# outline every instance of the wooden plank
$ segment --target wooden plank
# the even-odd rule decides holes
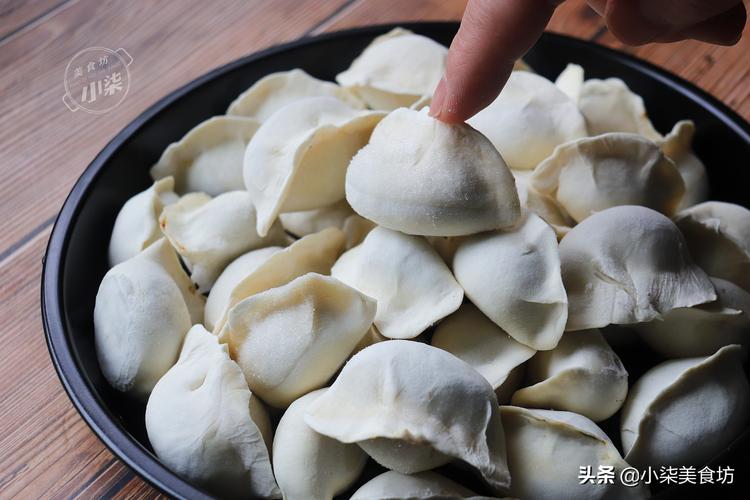
[[[603,34],[598,42],[613,48],[627,52],[651,62],[688,80],[717,97],[741,115],[745,120],[750,120],[750,66],[747,55],[750,50],[750,24],[747,24],[740,42],[733,47],[722,47],[694,41],[686,41],[669,44],[649,44],[639,47],[625,46],[608,31]]]
[[[262,1],[224,0],[209,2],[194,0],[161,2],[158,7],[147,1],[129,2],[82,0],[69,3],[41,24],[0,43],[0,88],[4,97],[0,100],[0,215],[4,227],[0,234],[0,255],[30,231],[46,223],[53,217],[83,169],[113,136],[148,106],[171,91],[213,68],[268,46],[297,38],[345,5],[347,0],[286,0]],[[100,115],[69,111],[62,102],[64,73],[67,63],[77,51],[93,45],[126,49],[135,60],[130,68],[131,82],[129,93],[121,105],[108,113]]]
[[[316,33],[328,32],[365,25],[417,21],[433,21],[460,20],[467,0],[411,0],[407,2],[400,0],[360,0],[348,6],[330,20],[317,28]]]
[[[69,0],[4,0],[0,5],[0,41],[23,29],[34,23],[41,21],[49,12],[59,7]]]

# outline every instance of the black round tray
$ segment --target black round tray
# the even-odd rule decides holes
[[[144,409],[110,388],[99,370],[94,348],[93,311],[97,288],[107,269],[107,247],[114,220],[125,200],[152,184],[148,171],[169,143],[177,140],[198,123],[214,115],[223,114],[232,100],[258,79],[270,73],[298,67],[319,78],[333,80],[374,37],[400,25],[448,45],[459,26],[455,22],[438,23],[408,23],[367,27],[302,39],[253,54],[212,71],[159,100],[120,132],[95,158],[76,183],[57,218],[46,251],[42,281],[42,315],[49,350],[62,384],[82,417],[108,448],[144,479],[172,497],[207,498],[206,494],[185,482],[161,464],[150,450],[143,423]],[[643,98],[656,128],[666,133],[678,119],[692,119],[696,124],[695,150],[708,167],[712,198],[747,205],[750,182],[750,126],[725,105],[693,85],[642,60],[584,41],[546,33],[524,59],[539,73],[553,80],[569,61],[583,65],[587,77],[620,77]],[[747,431],[715,463],[735,465],[735,488],[713,487],[705,492],[726,496],[738,490],[748,463]],[[692,495],[696,489],[670,488],[658,496]],[[643,370],[628,365],[632,380]]]

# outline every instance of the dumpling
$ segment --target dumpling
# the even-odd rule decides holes
[[[354,60],[349,68],[335,77],[337,82],[357,95],[373,109],[391,110],[412,105],[423,96],[432,94],[444,73],[447,54],[447,48],[429,38],[401,28],[396,28],[387,33],[374,39],[362,53]]]
[[[145,418],[149,441],[160,460],[168,467],[187,480],[221,498],[281,498],[280,493],[273,475],[268,444],[271,437],[271,427],[265,408],[250,391],[237,364],[230,359],[226,347],[200,325],[195,325],[188,333],[178,361],[157,383],[148,401]]]
[[[407,474],[428,470],[456,459],[461,460],[476,469],[494,490],[505,490],[510,482],[505,455],[505,439],[495,394],[489,383],[466,363],[440,349],[415,341],[393,340],[375,344],[359,352],[345,366],[329,390],[309,405],[305,420],[315,431],[346,443],[357,443],[373,458],[387,468]]]
[[[546,350],[554,348],[562,335],[567,319],[567,298],[560,270],[560,259],[556,237],[552,229],[536,215],[529,213],[518,227],[510,230],[479,234],[465,239],[460,242],[453,259],[453,269],[456,280],[460,283],[469,299],[487,316],[517,341],[537,350]]]
[[[527,364],[526,375],[530,385],[519,390],[512,396],[512,404],[516,406],[564,410],[580,414],[596,422],[604,420],[615,414],[625,401],[628,389],[628,374],[619,358],[611,348],[598,330],[584,330],[575,332],[569,332],[564,335],[555,349],[537,353]]]
[[[512,394],[518,387],[520,380],[512,374],[534,355],[536,351],[516,341],[470,303],[464,303],[458,311],[446,318],[437,325],[432,337],[431,344],[452,354],[469,364],[491,384],[498,397]]]
[[[628,88],[623,80],[616,78],[609,78],[604,80],[596,79],[589,79],[582,83],[577,101],[579,109],[585,118],[589,133],[595,135],[611,132],[622,132],[638,134],[654,141],[660,140],[662,136],[653,126],[647,115],[643,99]]]
[[[371,326],[376,307],[375,301],[333,278],[309,272],[285,285],[262,292],[243,300],[231,309],[221,340],[229,344],[230,353],[242,369],[251,390],[271,406],[285,408],[299,397],[324,385],[340,367]]]
[[[648,207],[670,216],[676,212],[685,190],[685,185],[679,172],[672,161],[665,156],[657,144],[638,135],[622,133],[610,133],[593,137],[580,139],[558,146],[552,155],[539,164],[530,178],[530,187],[559,207],[562,212],[578,222],[596,212],[618,205],[639,205]]]
[[[663,315],[662,319],[632,325],[642,339],[653,349],[669,358],[704,356],[709,356],[724,346],[732,344],[750,345],[750,294],[732,283],[718,278],[711,278],[717,294],[717,301],[688,308],[677,308]]]
[[[313,97],[295,101],[283,107],[264,122],[245,150],[243,169],[245,186],[258,212],[257,227],[258,234],[265,236],[280,212],[290,212],[315,209],[330,205],[344,199],[345,195],[344,186],[346,170],[353,155],[367,143],[373,128],[385,114],[381,112],[357,110],[337,99],[326,97]]]
[[[344,234],[336,228],[329,228],[322,231],[304,237],[296,241],[286,248],[276,251],[246,275],[236,282],[231,290],[226,302],[219,298],[216,310],[221,309],[221,316],[214,316],[215,310],[211,311],[211,318],[214,322],[214,333],[219,334],[226,323],[227,315],[231,308],[247,297],[275,287],[283,286],[296,278],[308,273],[329,274],[333,265],[343,250],[344,246]],[[233,283],[236,278],[230,278]],[[218,321],[213,319],[219,317]]]
[[[577,222],[558,205],[558,204],[551,199],[536,192],[530,185],[531,178],[534,172],[533,170],[511,170],[515,178],[521,206],[526,210],[534,213],[543,219],[546,223],[550,225],[560,240]]]
[[[425,111],[419,112],[401,108],[392,112],[380,122],[373,132],[370,142],[354,156],[346,174],[346,199],[356,212],[382,226],[409,234],[436,236],[455,236],[512,226],[520,218],[520,208],[513,177],[501,157],[489,141],[479,133],[466,125],[448,125],[429,116]]]
[[[316,209],[296,212],[290,212],[279,214],[279,218],[284,229],[296,237],[300,237],[320,231],[329,227],[343,228],[345,222],[348,217],[355,213],[344,199],[332,205]]]
[[[174,179],[169,176],[154,182],[152,186],[129,199],[120,210],[115,221],[109,245],[109,265],[113,266],[135,256],[152,243],[162,237],[158,219],[164,206],[177,201],[177,196],[173,191]]]
[[[650,466],[702,466],[727,447],[746,427],[750,416],[750,389],[742,365],[745,354],[739,345],[731,345],[722,348],[710,357],[681,359],[664,362],[646,372],[634,385],[623,408],[621,420],[621,436],[626,461],[640,469]]]
[[[705,201],[708,196],[709,188],[706,169],[703,163],[692,151],[692,143],[695,132],[695,124],[689,120],[683,120],[675,124],[672,131],[660,142],[662,150],[675,164],[682,177],[685,184],[685,193],[678,208],[683,209]]]
[[[730,203],[715,201],[710,201],[693,206],[677,214],[675,222],[684,235],[691,254],[698,265],[710,275],[730,281],[750,292],[750,209]]]
[[[545,500],[574,499],[643,499],[650,497],[644,485],[626,486],[619,480],[621,471],[629,466],[608,437],[595,423],[583,416],[565,411],[538,410],[502,405],[501,412],[506,437],[508,461],[512,477],[510,492],[511,497]],[[579,479],[580,470],[589,465],[595,475],[601,466],[610,468],[614,476],[612,484],[592,484]]]
[[[273,443],[273,467],[276,479],[285,500],[329,500],[348,488],[359,476],[367,460],[367,456],[361,448],[354,444],[345,444],[316,432],[305,423],[304,416],[310,404],[328,390],[321,389],[307,394],[294,401],[284,413],[278,425]]]
[[[490,139],[511,169],[533,169],[543,160],[551,154],[558,145],[588,135],[584,118],[575,103],[551,82],[543,77],[526,71],[513,71],[498,98],[486,108],[467,121],[472,126]]]
[[[463,291],[444,262],[424,238],[404,234],[381,227],[377,227],[371,231],[360,245],[344,253],[332,268],[331,275],[367,295],[377,300],[377,311],[374,322],[380,332],[386,337],[399,339],[414,338],[434,323],[458,309],[463,299]]]
[[[587,218],[569,231],[559,244],[562,275],[569,302],[567,330],[578,330],[603,327],[610,324],[626,324],[650,321],[675,308],[695,306],[716,300],[716,294],[709,278],[692,260],[684,238],[673,222],[663,215],[649,208],[634,206],[618,206],[601,211]]]
[[[432,471],[427,471],[414,474],[402,474],[395,471],[388,471],[377,476],[363,485],[351,496],[350,500],[390,500],[399,499],[422,500],[456,499],[465,498],[480,499],[474,492]]]
[[[204,318],[204,325],[211,332],[228,309],[232,293],[236,286],[260,267],[272,256],[283,249],[281,247],[273,246],[254,250],[240,256],[230,263],[222,272],[212,287],[206,302]]]
[[[204,192],[212,196],[216,196],[222,193],[244,189],[242,174],[243,157],[246,145],[259,128],[259,122],[253,119],[244,117],[217,116],[204,121],[186,134],[180,141],[170,144],[157,162],[151,169],[151,176],[156,180],[172,175],[175,180],[175,191],[180,194],[186,194],[192,192]]]
[[[105,378],[111,386],[136,398],[146,398],[158,380],[176,361],[185,335],[193,323],[200,322],[202,317],[203,299],[198,295],[182,269],[174,251],[164,239],[160,239],[134,257],[115,266],[106,273],[98,289],[94,310],[95,346],[100,368]]]
[[[555,85],[572,100],[577,103],[579,99],[584,81],[584,70],[582,66],[571,63],[570,62],[561,73],[560,73],[555,81]]]
[[[360,244],[371,230],[378,226],[373,222],[364,218],[355,213],[349,216],[344,222],[342,229],[346,238],[345,248],[350,249]]]
[[[234,191],[212,198],[204,193],[192,193],[184,196],[176,203],[165,207],[159,220],[164,233],[182,258],[191,273],[191,279],[197,284],[201,292],[208,291],[225,267],[233,260],[242,254],[254,249],[268,246],[283,245],[285,241],[284,231],[280,224],[275,224],[265,237],[260,236],[255,232],[256,213],[251,200],[245,191]]]
[[[227,111],[227,115],[236,115],[250,117],[262,122],[266,121],[276,111],[293,101],[310,97],[324,96],[337,98],[356,108],[361,108],[365,105],[350,92],[331,82],[320,80],[311,76],[300,68],[291,70],[273,73],[262,78],[241,94],[231,103]]]

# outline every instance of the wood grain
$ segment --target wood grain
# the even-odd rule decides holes
[[[0,254],[6,253],[13,244],[34,228],[49,223],[77,178],[85,167],[112,137],[147,107],[171,91],[211,69],[251,52],[301,36],[346,4],[346,0],[293,0],[255,1],[227,0],[219,2],[192,0],[161,2],[157,9],[148,1],[129,2],[82,0],[67,4],[54,15],[35,27],[0,43],[0,87],[4,95],[0,102],[0,158],[3,165],[0,193],[0,214],[4,226],[0,238]],[[126,100],[120,106],[102,116],[70,111],[62,103],[64,70],[69,60],[77,51],[93,45],[115,48],[124,47],[133,57],[130,89]]]
[[[0,6],[0,275],[0,314],[4,327],[0,332],[0,377],[4,402],[0,408],[0,498],[154,498],[160,495],[112,455],[84,424],[67,398],[52,367],[43,337],[39,309],[41,260],[53,218],[76,178],[107,141],[146,107],[175,88],[217,66],[260,48],[308,34],[384,22],[459,19],[466,0],[294,0],[254,1],[225,0],[210,2],[195,0],[160,2],[158,9],[145,0],[130,2],[79,0],[60,4],[52,0],[33,0],[28,3],[10,0]],[[607,31],[604,23],[579,0],[569,0],[556,11],[549,29],[627,50],[675,72],[718,96],[745,117],[750,118],[750,66],[745,55],[750,47],[750,32],[737,47],[719,48],[693,42],[634,48],[622,47]],[[132,90],[121,107],[101,116],[70,112],[61,104],[63,70],[71,55],[91,44],[126,48],[134,57]]]

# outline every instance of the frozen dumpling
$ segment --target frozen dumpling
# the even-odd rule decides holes
[[[332,268],[331,275],[367,295],[377,300],[377,311],[374,322],[380,332],[386,337],[402,339],[416,337],[434,323],[458,309],[463,299],[463,291],[444,262],[424,238],[404,234],[381,227],[377,227],[371,231],[360,245],[344,253]]]
[[[226,326],[221,334],[221,341],[229,344],[230,353],[240,366],[252,391],[273,407],[285,408],[299,397],[324,385],[344,362],[371,326],[376,306],[375,301],[333,278],[309,272],[285,285],[262,292],[244,299],[231,309]]]
[[[354,156],[346,174],[346,198],[356,212],[384,227],[410,234],[437,236],[456,236],[513,226],[520,218],[520,207],[513,177],[500,155],[484,136],[465,124],[451,125],[443,123],[429,116],[426,111],[419,112],[402,108],[392,112],[380,122],[373,132],[370,142]]]
[[[207,329],[212,331],[228,310],[232,293],[238,284],[264,264],[272,256],[283,249],[277,246],[273,246],[254,250],[240,256],[230,263],[222,272],[212,287],[206,302],[204,319],[204,323]]]
[[[635,206],[620,206],[601,211],[587,218],[568,232],[559,245],[562,275],[569,302],[567,330],[578,330],[603,327],[610,324],[626,324],[650,321],[675,308],[695,306],[716,300],[716,294],[709,278],[691,259],[685,240],[673,222],[663,215],[651,209]]]
[[[588,135],[585,121],[575,102],[548,80],[536,74],[524,71],[513,71],[500,95],[486,108],[466,122],[488,137],[498,150],[511,169],[533,169],[543,160],[551,154],[558,145]]]
[[[683,120],[676,123],[672,130],[660,143],[663,151],[675,164],[682,177],[685,184],[685,193],[678,208],[683,209],[704,201],[708,198],[709,188],[706,169],[702,162],[692,150],[692,143],[695,132],[695,124],[689,120]]]
[[[329,500],[348,488],[358,478],[367,460],[367,456],[361,448],[354,444],[345,444],[316,432],[305,423],[304,416],[310,404],[328,390],[321,389],[307,394],[294,401],[284,413],[277,427],[273,443],[273,466],[275,477],[285,500]]]
[[[160,223],[164,233],[181,256],[191,273],[191,278],[202,292],[208,291],[226,266],[237,257],[251,250],[268,246],[282,245],[286,242],[283,228],[277,223],[265,237],[259,236],[255,229],[256,213],[250,198],[245,191],[234,191],[212,198],[204,193],[192,193],[184,196],[176,203],[165,207],[160,218]]]
[[[229,278],[234,284],[225,303],[221,295],[217,299],[218,304],[212,306],[211,319],[214,324],[213,332],[219,335],[226,322],[227,316],[230,310],[243,299],[266,290],[284,285],[296,278],[308,273],[329,274],[334,263],[344,249],[344,236],[341,230],[334,228],[330,228],[308,235],[294,242],[287,247],[274,252],[256,266],[251,261],[252,271],[239,279]],[[262,255],[258,251],[252,260]],[[215,316],[220,308],[222,313]],[[222,292],[225,286],[222,282]],[[232,271],[225,271],[231,275]]]
[[[711,201],[699,204],[682,211],[674,218],[675,222],[685,237],[691,254],[698,265],[710,275],[730,281],[750,292],[750,210],[740,205],[717,201]]]
[[[171,144],[164,152],[159,160],[151,169],[151,176],[156,180],[171,176],[175,179],[175,191],[180,194],[186,194],[190,192],[204,192],[214,197],[222,193],[244,189],[242,174],[242,167],[245,147],[261,125],[254,119],[243,117],[217,116],[203,122],[191,130],[179,141]]]
[[[619,358],[612,349],[598,330],[583,330],[564,334],[555,349],[538,353],[527,363],[526,376],[530,385],[516,391],[512,398],[512,404],[516,406],[570,411],[587,417],[596,422],[609,418],[621,407],[625,400],[628,388],[628,374]]]
[[[750,416],[750,389],[742,365],[745,354],[739,345],[731,345],[722,348],[710,357],[680,359],[664,362],[646,372],[632,387],[622,412],[621,423],[621,437],[626,460],[632,465],[641,469],[650,466],[702,466],[727,447],[746,427]]]
[[[506,434],[508,460],[512,478],[509,496],[525,499],[644,499],[650,496],[643,485],[625,486],[620,480],[621,470],[629,467],[609,438],[595,423],[583,416],[565,411],[538,410],[502,405],[501,412]],[[601,470],[611,470],[613,483],[594,484],[580,479],[581,470],[589,466],[594,476]]]
[[[280,212],[290,212],[315,209],[330,205],[345,198],[344,185],[346,170],[353,155],[367,143],[373,128],[385,114],[381,112],[357,110],[337,99],[329,97],[312,97],[292,102],[280,109],[264,122],[246,148],[243,167],[245,186],[258,212],[257,227],[258,234],[265,236]]]
[[[227,115],[236,115],[250,117],[262,122],[266,120],[282,107],[294,101],[310,97],[332,97],[340,99],[353,107],[362,108],[364,104],[349,91],[331,82],[320,80],[311,76],[300,68],[291,70],[273,73],[262,78],[241,94],[231,103],[227,111]]]
[[[470,490],[434,472],[429,471],[413,474],[404,474],[394,471],[388,471],[377,476],[363,485],[351,496],[350,500],[390,500],[399,499],[422,500],[456,499],[465,498],[480,499],[477,495]]]
[[[454,313],[443,320],[436,326],[432,337],[431,344],[452,354],[469,364],[489,382],[498,394],[512,393],[518,388],[515,383],[521,381],[511,375],[537,352],[515,340],[470,303],[465,303]]]
[[[152,186],[130,198],[120,210],[115,221],[109,245],[109,265],[113,266],[135,256],[152,243],[162,237],[158,219],[164,206],[177,201],[178,197],[173,191],[174,179],[170,177],[166,177],[155,182]]]
[[[554,348],[563,333],[567,318],[567,299],[560,270],[560,259],[556,237],[552,229],[541,219],[533,213],[529,213],[517,228],[485,233],[463,239],[459,244],[453,259],[453,269],[456,279],[460,283],[469,299],[486,315],[517,341],[537,350],[546,350]]]
[[[177,256],[166,240],[162,238],[134,257],[123,262],[110,269],[102,280],[97,293],[94,311],[95,345],[99,365],[106,380],[116,389],[139,398],[146,398],[158,380],[176,361],[185,335],[193,323],[201,322],[203,311],[203,299],[196,291],[180,266]]]
[[[396,28],[374,39],[352,63],[348,69],[336,76],[336,81],[362,99],[373,109],[391,110],[412,105],[423,96],[432,94],[443,75],[447,53],[447,48],[429,38],[401,28]]]
[[[724,346],[732,344],[750,345],[750,293],[728,281],[717,278],[711,278],[717,294],[716,301],[688,308],[680,308],[674,309],[663,315],[661,319],[631,325],[649,346],[663,355],[672,358],[702,356],[709,356]]]
[[[330,227],[343,228],[345,222],[347,218],[355,213],[345,200],[343,200],[332,205],[316,209],[296,212],[289,212],[280,214],[279,217],[281,224],[286,231],[298,238],[310,234],[321,231]]]
[[[580,139],[561,145],[533,171],[529,186],[537,193],[545,197],[558,206],[562,213],[579,222],[594,213],[617,205],[639,205],[649,207],[671,217],[676,211],[685,191],[685,184],[679,172],[672,161],[666,157],[657,144],[638,135],[623,133],[609,133],[593,137]]]
[[[190,482],[221,498],[281,498],[280,493],[273,475],[268,444],[271,439],[271,427],[265,408],[250,391],[237,364],[229,358],[226,346],[219,344],[217,338],[200,325],[195,325],[188,333],[178,361],[157,383],[148,401],[145,418],[149,441],[160,460],[169,468]]]
[[[443,350],[415,341],[393,340],[375,344],[359,352],[345,366],[329,390],[309,406],[305,421],[316,431],[345,443],[358,443],[368,454],[385,467],[408,474],[429,470],[455,459],[461,460],[476,469],[494,490],[505,490],[510,482],[505,456],[505,440],[496,397],[491,385],[477,372],[464,362]]]

